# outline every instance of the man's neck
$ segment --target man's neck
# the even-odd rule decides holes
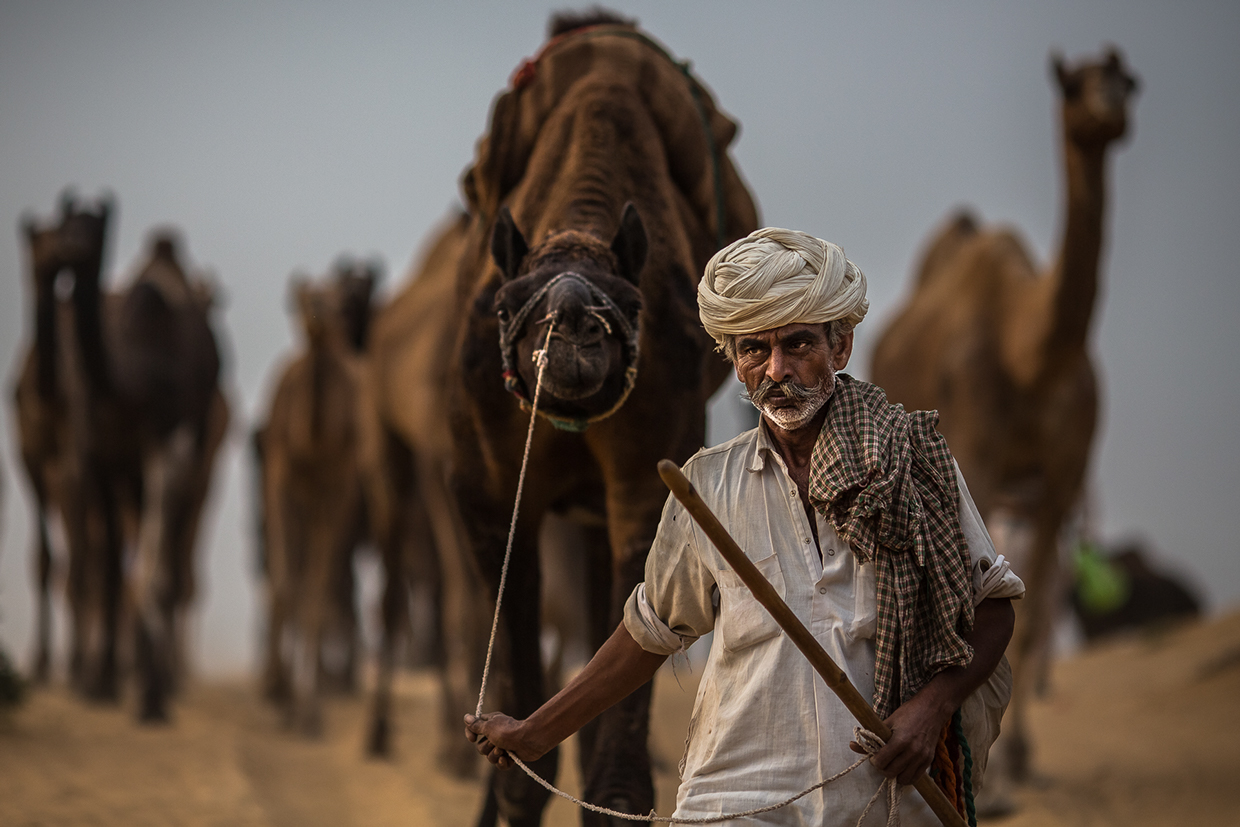
[[[826,418],[828,406],[824,406],[807,424],[795,430],[786,430],[777,425],[763,414],[763,419],[771,440],[799,487],[804,487],[808,479],[808,471],[815,444]]]

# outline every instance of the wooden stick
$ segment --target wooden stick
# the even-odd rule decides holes
[[[698,524],[760,603],[765,607],[861,725],[887,742],[893,732],[851,683],[848,678],[757,569],[707,506],[674,462],[665,459],[658,463],[659,473],[665,483]],[[967,823],[929,776],[923,772],[913,784],[945,827],[967,827]]]

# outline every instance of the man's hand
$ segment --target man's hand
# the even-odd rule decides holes
[[[973,629],[964,637],[974,649],[974,655],[968,667],[950,667],[939,672],[917,693],[893,712],[885,721],[893,731],[888,743],[873,756],[871,763],[886,776],[896,778],[901,785],[911,785],[920,774],[928,770],[933,760],[941,732],[968,695],[987,680],[999,662],[1012,634],[1014,616],[1010,599],[986,598],[976,607]],[[850,742],[850,749],[863,754],[864,749]]]
[[[535,760],[544,754],[545,750],[540,751],[525,742],[522,736],[522,722],[501,713],[489,713],[479,717],[469,714],[465,714],[466,737],[475,744],[476,749],[492,763],[502,769],[506,769],[514,765],[509,756],[510,752],[527,763]]]
[[[920,693],[899,707],[885,722],[892,728],[892,738],[871,758],[871,764],[884,775],[896,779],[900,785],[912,785],[921,774],[927,772],[934,758],[941,732],[951,717],[951,711],[946,711],[926,693]],[[853,741],[849,747],[860,754],[865,751]]]

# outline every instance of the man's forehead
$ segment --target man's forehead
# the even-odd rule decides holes
[[[807,335],[818,337],[826,337],[826,323],[795,323],[750,333],[740,334],[737,340],[755,339],[763,341],[777,341],[794,336]]]

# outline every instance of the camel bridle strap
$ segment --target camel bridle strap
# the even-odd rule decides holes
[[[546,419],[557,429],[573,432],[583,432],[591,424],[610,417],[626,402],[636,383],[640,332],[639,326],[632,323],[609,295],[584,276],[574,271],[566,271],[558,274],[537,290],[510,318],[502,310],[497,312],[504,385],[506,390],[517,398],[522,409],[536,413]],[[517,369],[516,344],[532,313],[553,287],[564,281],[575,281],[586,289],[594,303],[586,308],[587,312],[601,323],[608,335],[612,334],[613,324],[608,322],[606,314],[610,315],[624,338],[628,364],[625,370],[625,384],[618,400],[607,411],[587,417],[568,417],[539,409],[531,402],[525,383]],[[539,385],[546,360],[545,355],[550,346],[551,329],[557,320],[557,313],[553,311],[543,320],[552,322],[539,365]]]

